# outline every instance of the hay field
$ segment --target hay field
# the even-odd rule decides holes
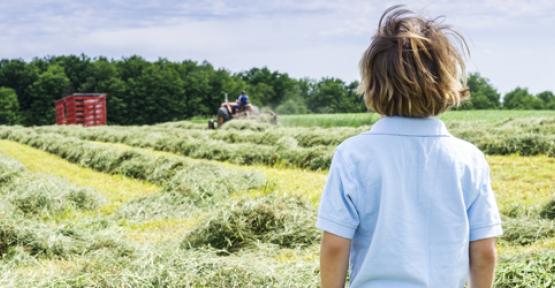
[[[334,147],[344,139],[369,128],[372,122],[357,127],[276,127],[250,122],[235,122],[218,131],[206,131],[203,124],[182,121],[149,126],[91,128],[46,126],[29,128],[0,126],[0,249],[0,287],[318,287],[318,245],[320,234],[314,227],[316,208]],[[553,287],[555,279],[555,155],[555,115],[548,113],[500,111],[497,116],[489,112],[477,117],[449,112],[444,118],[452,133],[474,143],[486,152],[492,171],[494,189],[503,215],[505,235],[498,243],[500,259],[495,287]],[[316,120],[304,115],[306,123]]]

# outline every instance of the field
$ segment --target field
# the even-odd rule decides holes
[[[350,114],[330,114],[302,115],[286,115],[280,116],[280,124],[284,126],[295,127],[322,127],[326,128],[331,127],[356,127],[368,125],[378,120],[379,116],[375,114],[363,113],[352,113]],[[525,110],[521,111],[515,110],[470,110],[466,111],[459,111],[443,114],[439,117],[445,121],[457,121],[502,122],[511,119],[525,119],[541,117],[555,117],[555,111],[529,111]]]
[[[378,116],[370,114],[283,116],[279,127],[253,122],[231,122],[218,131],[209,131],[201,121],[181,121],[148,126],[116,126],[89,128],[69,126],[12,127],[0,126],[0,266],[0,287],[318,287],[318,248],[320,232],[314,228],[316,209],[334,147],[346,138],[368,129]],[[497,272],[496,287],[555,287],[555,120],[555,113],[523,111],[462,111],[446,113],[442,118],[453,134],[474,143],[486,153],[492,172],[494,190],[503,216],[505,235],[497,242],[500,259]]]

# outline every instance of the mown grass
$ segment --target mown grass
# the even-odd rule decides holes
[[[0,140],[0,154],[4,154],[21,162],[29,171],[49,174],[59,176],[64,178],[78,186],[93,187],[109,201],[103,209],[105,213],[111,212],[122,204],[127,202],[132,199],[153,193],[161,189],[158,185],[144,181],[130,178],[120,175],[111,175],[103,173],[71,163],[65,160],[46,152],[21,144],[12,141]]]
[[[16,128],[6,129],[0,128],[0,137],[11,139],[22,133],[36,133],[46,135],[58,134],[67,137],[76,137],[83,140],[119,143],[137,147],[145,147],[180,154],[192,158],[218,160],[244,165],[266,165],[276,167],[286,166],[317,170],[326,169],[330,164],[334,148],[347,138],[368,130],[368,126],[353,128],[317,128],[297,127],[293,128],[277,127],[267,124],[244,120],[234,120],[226,124],[222,129],[214,130],[183,128],[181,126],[189,127],[190,122],[179,122],[147,127],[137,126],[124,127],[120,126],[85,128],[74,126],[68,127],[48,126],[31,129]],[[518,154],[523,156],[544,155],[555,157],[555,117],[544,117],[522,118],[508,118],[499,122],[482,121],[479,117],[473,121],[452,120],[446,124],[453,135],[474,144],[487,155],[505,155]],[[18,129],[18,133],[11,132]]]
[[[502,156],[486,156],[492,171],[493,187],[497,194],[497,200],[502,211],[509,213],[526,214],[530,210],[539,209],[555,195],[555,158],[544,156],[523,157],[518,155]],[[314,204],[318,203],[321,192],[326,180],[327,171],[312,171],[295,168],[283,167],[270,167],[262,165],[245,166],[229,163],[223,163],[211,160],[189,159],[191,161],[202,163],[216,163],[232,169],[238,169],[246,171],[257,171],[262,173],[268,180],[269,187],[265,186],[250,191],[251,196],[258,196],[266,194],[271,190],[283,196],[290,195],[300,196]],[[144,148],[131,147],[124,144],[114,143],[93,142],[100,146],[113,147],[124,150],[133,149],[144,153],[161,156],[177,156],[173,153]]]
[[[315,208],[326,179],[326,170],[313,171],[275,166],[271,167],[258,165],[247,166],[204,160],[186,160],[194,163],[216,165],[231,170],[259,172],[267,178],[266,185],[248,191],[235,190],[229,195],[224,193],[217,197],[200,197],[197,204],[203,208],[193,213],[171,214],[176,217],[157,218],[147,213],[144,221],[132,221],[124,214],[112,219],[125,231],[127,241],[138,249],[133,257],[121,257],[104,251],[85,258],[80,257],[58,262],[48,259],[11,269],[0,268],[11,284],[0,279],[0,284],[21,287],[48,282],[50,286],[69,287],[79,286],[124,287],[317,287],[318,245],[312,240],[306,242],[309,247],[289,247],[292,242],[272,238],[275,231],[286,237],[297,237],[307,231],[298,228],[306,227],[314,221],[285,221],[293,226],[283,226],[283,219],[296,216],[297,208],[272,209],[272,205],[262,204],[263,209],[241,209],[244,200],[255,208],[260,202],[245,200],[245,196],[260,198],[261,203],[273,203],[268,194],[285,198],[295,195],[311,202],[314,206],[304,212]],[[525,157],[514,155],[501,156],[487,156],[499,205],[507,223],[508,237],[499,242],[499,253],[502,259],[498,271],[497,287],[540,287],[552,271],[553,258],[544,252],[555,249],[555,239],[551,220],[540,218],[541,211],[551,199],[555,199],[555,159],[544,155]],[[77,166],[48,153],[28,154],[37,149],[7,141],[0,141],[0,153],[10,150],[5,148],[7,142],[11,146],[11,153],[28,162],[43,158],[48,159],[37,163],[48,173],[55,173],[59,164],[47,166],[55,159]],[[119,144],[91,142],[95,147],[114,148],[125,151],[132,150],[148,159],[152,156],[172,158],[181,156],[171,153]],[[166,205],[155,197],[169,193],[150,193],[152,202],[143,202],[150,205],[162,205],[166,210],[177,209],[186,209],[190,207]],[[242,226],[244,218],[260,220],[264,229],[258,230]],[[232,241],[230,246],[212,240],[221,238],[222,233]],[[34,276],[28,281],[21,277],[26,275],[43,275],[42,279]],[[130,197],[125,200],[126,206],[138,199]],[[221,229],[217,227],[233,227],[238,224],[241,229]],[[222,249],[231,250],[227,256],[221,256]],[[188,249],[183,248],[188,240],[194,240]],[[43,269],[51,269],[50,275]],[[192,239],[186,235],[195,235]],[[111,177],[116,176],[99,173]]]
[[[29,146],[6,140],[0,140],[0,155],[8,156],[22,163],[28,171],[58,176],[77,186],[92,187],[107,200],[99,210],[102,215],[110,216],[114,213],[123,205],[133,200],[150,195],[154,195],[162,189],[159,185],[142,180],[135,179],[120,175],[107,174],[72,163],[55,155],[37,149]],[[173,233],[181,231],[183,233],[195,225],[196,219],[158,219],[141,223],[127,223],[121,220],[118,225],[128,229],[127,236],[140,243],[155,242],[166,240]],[[84,211],[78,214],[73,213],[65,215],[61,215],[56,219],[71,223],[77,219],[98,217],[95,212]]]
[[[288,127],[320,127],[324,128],[337,127],[355,127],[367,125],[371,125],[379,119],[379,115],[375,113],[339,113],[335,114],[311,114],[289,115],[278,115],[278,121],[280,125]]]
[[[296,287],[316,286],[317,274],[314,249],[303,250],[288,248],[280,249],[273,246],[259,246],[254,242],[252,247],[234,256],[219,257],[212,251],[196,250],[189,251],[171,245],[175,242],[179,243],[186,232],[194,227],[208,215],[197,215],[186,219],[160,219],[138,223],[126,223],[125,219],[116,222],[125,232],[128,243],[135,248],[133,255],[114,254],[113,248],[94,245],[103,249],[91,254],[73,257],[67,261],[35,260],[26,264],[18,264],[11,266],[0,265],[0,269],[4,276],[0,281],[0,285],[19,287],[39,286],[72,287],[155,287],[163,286],[174,287]],[[286,240],[303,234],[305,225],[295,226],[296,221],[281,221],[281,216],[276,216],[276,229],[284,229],[280,237],[268,234],[263,237],[272,243],[276,242],[280,245],[287,245],[297,242]],[[269,199],[265,203],[268,212],[285,217],[294,217],[283,209],[272,209],[273,200]],[[36,152],[36,149],[21,145],[24,149],[15,149],[11,151],[16,156],[20,153]],[[68,162],[48,154],[35,155],[37,159],[44,156],[52,162]],[[215,211],[224,212],[227,206],[214,206]],[[261,264],[255,268],[251,266],[254,262]],[[83,218],[79,217],[74,220],[79,223]],[[314,222],[304,218],[299,221],[310,222]],[[264,211],[261,216],[268,215]],[[70,166],[76,164],[65,163]],[[78,215],[87,217],[92,215]],[[33,276],[24,277],[28,274]]]
[[[62,274],[66,271],[71,271],[70,263],[74,265],[77,258],[87,258],[107,250],[114,255],[124,257],[131,255],[135,250],[123,240],[121,231],[114,225],[98,217],[98,206],[103,200],[94,189],[76,186],[60,177],[29,171],[22,163],[0,152],[0,172],[2,185],[0,187],[0,273],[0,287],[35,287],[32,283],[20,284],[21,281],[29,281],[37,275],[43,275],[47,266],[50,274],[54,269]],[[46,277],[36,280],[43,282]]]
[[[502,214],[512,217],[525,217],[532,216],[537,217],[541,210],[549,201],[555,197],[555,174],[551,171],[555,171],[555,158],[544,156],[523,157],[518,155],[502,156],[486,156],[491,169],[493,188],[496,193],[497,201]],[[252,190],[248,193],[253,197],[263,196],[270,191],[285,196],[298,196],[311,202],[315,207],[318,203],[319,197],[326,180],[326,171],[317,172],[291,168],[280,168],[264,166],[243,166],[224,162],[224,166],[236,169],[255,170],[265,175],[270,186]],[[548,248],[553,247],[554,240],[548,238],[538,242],[524,249],[530,250]],[[171,153],[153,150],[148,148],[134,148],[146,153],[150,153],[162,155],[171,155]],[[123,144],[102,143],[101,145],[113,145],[122,149],[131,148]],[[520,247],[500,248],[511,251],[521,249]],[[211,163],[211,160],[195,160]]]
[[[538,156],[524,157],[516,155],[502,156],[493,155],[486,158],[491,168],[492,181],[498,203],[502,214],[513,217],[526,217],[530,216],[537,217],[539,212],[549,201],[555,197],[555,174],[551,171],[555,171],[555,158],[544,156]],[[327,170],[317,172],[285,167],[281,168],[260,165],[256,166],[244,166],[228,163],[222,165],[235,169],[255,170],[265,175],[271,187],[263,187],[249,192],[252,197],[257,197],[265,195],[270,191],[284,196],[293,195],[301,197],[317,206],[321,192],[325,183]],[[501,253],[509,255],[516,255],[523,251],[527,253],[555,248],[555,238],[534,238],[534,235],[525,235],[528,246],[522,247],[506,241],[499,244]],[[167,155],[172,153],[158,151],[147,148],[139,148],[143,152],[163,155]],[[122,149],[131,148],[125,145],[104,143],[101,145],[114,145]],[[532,225],[538,221],[533,219],[529,222],[519,222],[523,225]],[[205,162],[214,162],[210,160],[195,160]]]
[[[551,199],[555,198],[555,158],[544,156],[525,157],[514,155],[509,156],[486,156],[491,169],[493,188],[496,192],[497,201],[503,213],[512,216],[519,216],[532,213],[536,213]]]
[[[284,126],[291,127],[321,127],[325,128],[334,127],[356,127],[370,125],[380,118],[376,113],[338,113],[336,114],[314,114],[292,115],[279,115],[279,123]],[[471,110],[469,111],[450,111],[441,115],[440,118],[446,122],[455,121],[482,122],[491,122],[500,123],[512,119],[522,119],[540,117],[555,117],[555,111],[519,110]]]
[[[319,200],[321,191],[326,179],[326,175],[327,171],[318,171],[320,172],[288,167],[270,167],[263,165],[257,165],[247,166],[224,162],[220,162],[212,160],[200,159],[195,159],[189,158],[190,161],[201,163],[208,163],[222,165],[231,169],[247,171],[256,171],[262,173],[267,179],[268,185],[249,191],[250,196],[255,197],[264,195],[271,191],[278,195],[285,196],[291,195],[301,197],[316,205]],[[117,143],[93,142],[100,146],[112,147],[124,150],[132,149],[153,155],[164,156],[176,156],[176,154],[170,152],[160,151],[149,148],[144,148],[132,147],[128,145]]]

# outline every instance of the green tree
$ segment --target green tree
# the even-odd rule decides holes
[[[488,79],[483,77],[478,73],[471,73],[468,77],[468,82],[467,84],[470,91],[470,99],[462,104],[460,108],[463,109],[496,109],[500,107],[500,95],[496,89],[490,84]]]
[[[213,95],[211,91],[211,80],[213,77],[214,69],[209,63],[205,62],[199,65],[195,62],[186,62],[180,69],[181,78],[184,83],[184,92],[181,101],[183,109],[180,113],[183,117],[190,117],[196,115],[207,115],[214,114],[220,103],[214,103],[210,100],[220,98],[219,102],[223,101],[223,94]],[[212,105],[215,107],[208,107]]]
[[[527,88],[523,88],[518,87],[504,95],[503,102],[503,107],[507,109],[543,109],[543,103],[541,99],[529,93]]]
[[[280,114],[305,114],[309,112],[309,111],[305,103],[300,99],[296,99],[292,98],[285,101],[281,104],[276,107],[276,112]]]
[[[30,86],[30,96],[31,100],[29,110],[26,111],[25,124],[30,125],[46,125],[53,124],[55,119],[55,106],[54,101],[65,96],[64,92],[70,84],[69,80],[61,66],[54,64],[49,66],[47,70],[39,76],[37,80]]]
[[[79,91],[84,92],[107,93],[108,123],[121,124],[131,123],[128,119],[132,116],[128,113],[128,109],[125,97],[126,93],[126,85],[119,75],[116,65],[112,63],[102,56],[92,63],[90,69],[89,74],[84,83],[79,86]]]
[[[544,91],[542,92],[537,94],[536,97],[542,100],[543,104],[543,109],[555,110],[555,96],[553,92],[549,91]]]
[[[265,106],[275,107],[287,99],[288,94],[295,93],[296,86],[296,82],[294,79],[290,78],[288,74],[275,71],[271,71],[266,67],[261,68],[253,68],[245,72],[237,74],[239,77],[248,84],[247,92],[255,103]]]
[[[0,124],[5,125],[11,125],[19,123],[19,105],[16,93],[14,89],[4,87],[0,87]]]
[[[107,106],[108,116],[109,119],[115,119],[114,123],[129,125],[132,124],[143,124],[147,116],[143,114],[142,103],[144,103],[145,99],[154,95],[145,95],[139,79],[143,75],[143,71],[152,64],[141,57],[134,54],[133,56],[114,62],[117,70],[118,79],[124,83],[118,83],[119,89],[123,88],[123,92],[119,91],[119,102],[120,107],[124,107],[125,111],[120,111],[116,113],[115,117],[112,117],[113,114],[111,106]],[[108,94],[107,101],[112,97]]]
[[[347,86],[348,92],[348,96],[347,101],[348,105],[349,106],[345,107],[346,112],[366,112],[367,110],[366,106],[364,102],[363,94],[359,93],[358,88],[360,83],[357,81],[353,81]]]
[[[16,59],[14,60],[0,60],[0,86],[7,87],[14,89],[18,99],[20,114],[20,121],[25,121],[22,116],[29,110],[31,103],[30,86],[37,80],[39,73],[39,69],[33,65],[25,63],[23,60]]]
[[[356,92],[356,87],[358,86],[358,82],[353,82],[347,85],[341,80],[336,78],[323,78],[322,80],[315,84],[308,98],[308,107],[312,112],[321,113],[357,112],[360,112],[365,110],[361,95]]]
[[[246,83],[237,77],[233,77],[231,73],[224,69],[219,69],[209,74],[212,76],[210,77],[209,86],[210,87],[209,94],[204,97],[203,106],[202,105],[203,110],[200,110],[198,115],[213,115],[224,99],[226,94],[228,94],[229,100],[233,101],[233,98],[240,94],[241,90],[245,90]]]
[[[271,106],[271,104],[276,97],[274,88],[272,85],[265,82],[259,82],[249,86],[247,93],[250,95],[251,101],[255,104],[261,106]]]
[[[52,59],[52,64],[57,64],[64,68],[65,73],[69,80],[70,80],[70,84],[67,88],[66,94],[71,94],[75,92],[92,92],[90,91],[80,89],[85,82],[90,78],[92,71],[93,65],[90,58],[82,53],[80,56],[73,55],[63,56],[58,56]]]
[[[184,93],[184,84],[177,71],[169,61],[162,59],[145,68],[139,77],[129,82],[129,91],[135,100],[128,104],[133,112],[133,122],[141,124],[150,124],[160,122],[170,121],[179,119],[185,109],[182,100]]]

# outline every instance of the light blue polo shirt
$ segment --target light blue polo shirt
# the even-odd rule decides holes
[[[336,149],[320,204],[317,227],[330,233],[352,240],[350,256],[350,287],[406,288],[412,287],[451,288],[464,287],[469,271],[469,242],[501,235],[502,231],[499,213],[490,181],[489,168],[482,152],[473,145],[450,135],[442,121],[434,117],[423,118],[384,117],[372,126],[371,130],[345,140]]]

